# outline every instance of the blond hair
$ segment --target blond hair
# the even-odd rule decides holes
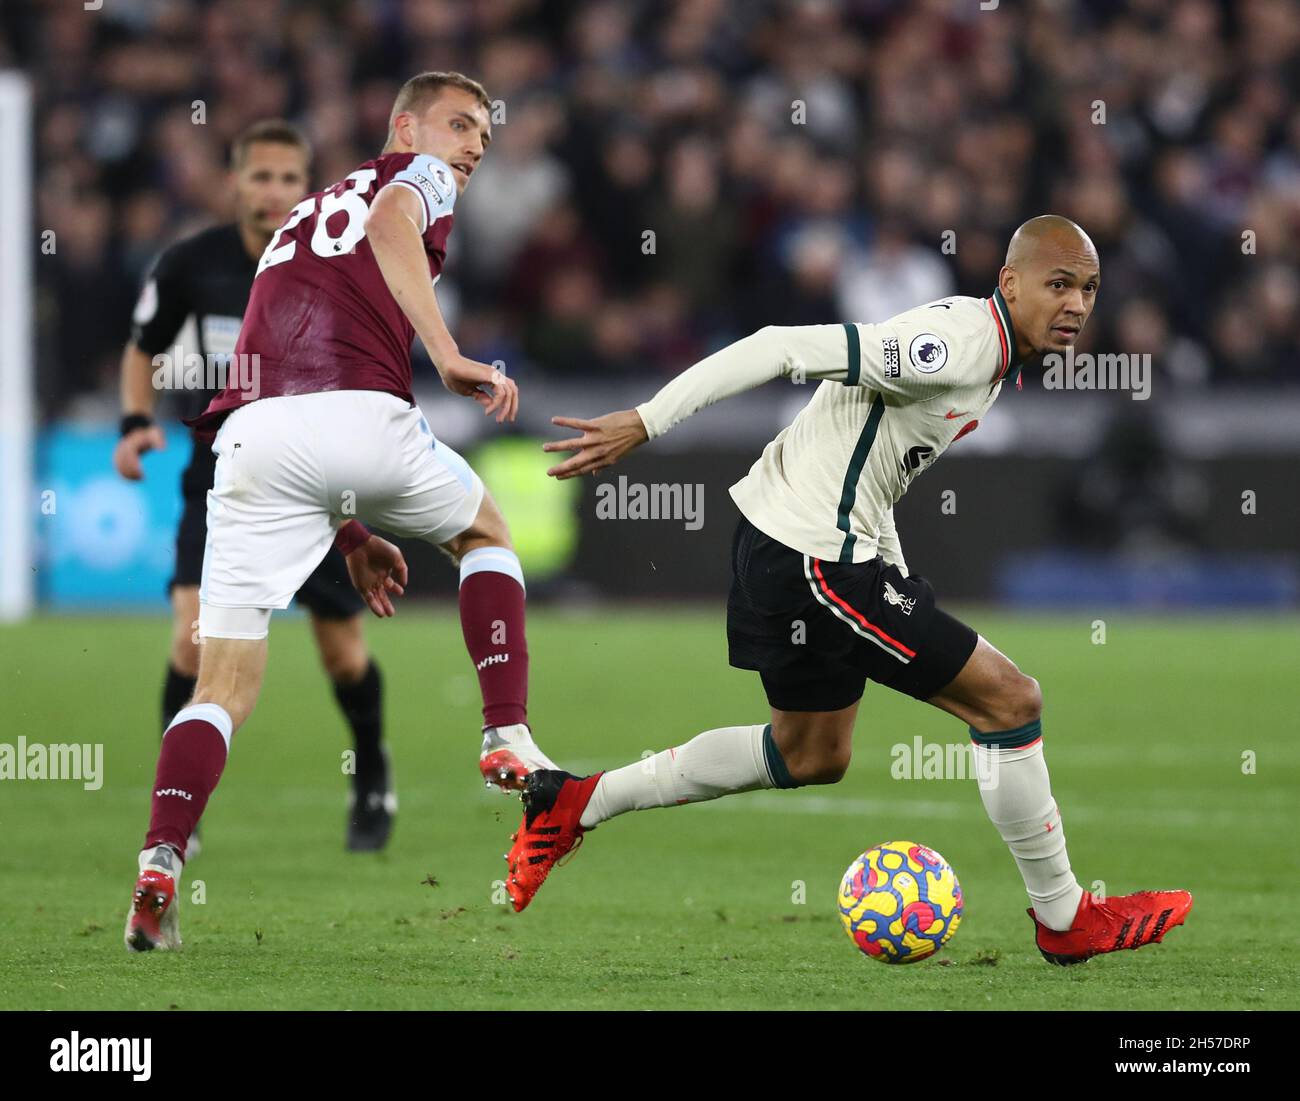
[[[395,135],[395,121],[398,115],[404,113],[420,114],[448,87],[454,87],[473,95],[487,111],[491,112],[491,102],[485,89],[479,82],[459,72],[428,71],[414,76],[405,82],[396,96],[390,115],[388,136],[385,145],[391,145]]]

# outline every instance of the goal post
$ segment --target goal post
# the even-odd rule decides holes
[[[28,617],[34,606],[33,464],[36,423],[33,340],[33,251],[37,246],[32,206],[31,93],[29,82],[21,73],[0,70],[0,324],[0,622]]]

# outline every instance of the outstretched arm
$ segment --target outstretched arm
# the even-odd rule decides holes
[[[382,188],[371,205],[365,232],[385,283],[424,344],[445,386],[455,394],[474,398],[488,414],[496,413],[497,422],[515,419],[519,400],[516,384],[496,368],[462,356],[443,319],[429,277],[428,261],[421,236],[421,219],[426,216],[419,197],[408,187],[389,186]],[[480,387],[490,387],[490,394]]]
[[[662,435],[692,414],[712,404],[783,376],[795,381],[856,378],[857,364],[851,360],[846,331],[842,324],[788,327],[768,326],[716,352],[679,374],[651,399],[632,410],[621,411],[590,420],[563,416],[551,418],[554,424],[582,431],[580,436],[543,445],[546,452],[577,452],[570,458],[547,471],[560,480],[598,471],[610,466],[640,444]]]
[[[795,382],[844,379],[849,371],[845,327],[841,325],[814,325],[810,326],[767,326],[721,349],[679,374],[650,400],[636,407],[650,439],[657,438],[691,415],[708,406],[778,378],[788,378]]]
[[[560,416],[553,417],[551,423],[580,431],[581,435],[567,440],[547,442],[542,449],[547,452],[577,452],[572,457],[548,469],[547,474],[562,480],[590,473],[594,474],[620,460],[623,456],[648,439],[646,428],[637,410],[624,410],[590,420]]]

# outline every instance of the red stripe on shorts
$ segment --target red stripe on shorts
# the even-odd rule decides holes
[[[882,640],[910,658],[914,658],[916,653],[899,641],[893,638],[878,627],[867,620],[865,616],[853,608],[832,590],[826,581],[820,569],[820,560],[812,558],[814,573],[823,592],[841,608],[853,617],[860,624],[871,631]]]

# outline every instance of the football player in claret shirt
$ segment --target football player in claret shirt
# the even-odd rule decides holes
[[[577,452],[549,472],[560,479],[596,472],[710,404],[779,377],[822,380],[807,405],[730,491],[742,515],[734,537],[727,627],[731,665],[759,672],[771,707],[770,723],[709,730],[646,761],[581,779],[559,771],[536,770],[524,785],[525,816],[510,852],[507,886],[516,911],[528,905],[555,864],[594,826],[624,812],[700,801],[754,789],[836,783],[848,767],[855,718],[867,678],[931,704],[969,725],[983,803],[1023,875],[1039,949],[1050,962],[1071,965],[1101,953],[1146,946],[1183,922],[1193,900],[1186,891],[1150,891],[1100,900],[1083,891],[1073,875],[1043,753],[1040,686],[972,629],[937,607],[930,583],[906,570],[891,508],[917,476],[956,440],[972,431],[1027,356],[1069,349],[1091,314],[1100,279],[1096,248],[1077,224],[1048,214],[1023,224],[1013,238],[990,298],[952,297],[914,308],[880,324],[767,327],[688,368],[638,408],[591,419],[553,418],[581,436],[547,444],[545,450]]]
[[[403,85],[393,106],[385,150],[334,185],[295,204],[262,253],[234,352],[242,367],[191,425],[213,438],[216,467],[209,503],[198,621],[202,647],[196,691],[164,735],[153,792],[152,811],[124,936],[132,951],[180,946],[177,888],[187,841],[224,769],[232,735],[247,719],[261,690],[272,610],[284,607],[333,543],[344,553],[354,585],[376,616],[390,616],[408,578],[399,548],[370,532],[360,521],[441,546],[460,566],[460,622],[485,705],[480,774],[507,789],[518,788],[530,770],[555,767],[533,742],[526,715],[527,671],[524,577],[505,520],[475,472],[434,433],[412,398],[411,343],[418,333],[447,389],[479,403],[499,424],[517,416],[518,388],[502,371],[461,355],[441,316],[433,288],[443,266],[455,205],[490,143],[490,100],[480,84],[458,73],[424,73]]]
[[[259,258],[279,225],[308,191],[310,146],[298,130],[282,120],[265,120],[245,129],[231,145],[231,171],[236,219],[175,243],[162,253],[148,275],[133,317],[133,333],[121,362],[122,433],[113,458],[119,474],[133,481],[143,477],[141,454],[164,445],[164,437],[153,416],[156,397],[154,356],[173,355],[182,326],[192,317],[197,349],[207,365],[233,352]],[[391,832],[396,803],[387,756],[382,743],[382,694],[380,670],[366,649],[362,616],[366,606],[353,587],[343,557],[331,547],[295,595],[308,612],[322,662],[354,738],[355,764],[349,797],[346,845],[352,852],[383,849]],[[210,445],[194,433],[190,461],[180,480],[184,508],[177,533],[175,570],[168,587],[173,610],[172,641],[162,699],[162,731],[194,694],[200,649],[194,640],[206,533],[206,497],[213,484],[215,461]],[[177,393],[188,416],[200,412],[214,396],[213,390],[181,390]],[[192,859],[198,848],[197,835],[187,845]]]

